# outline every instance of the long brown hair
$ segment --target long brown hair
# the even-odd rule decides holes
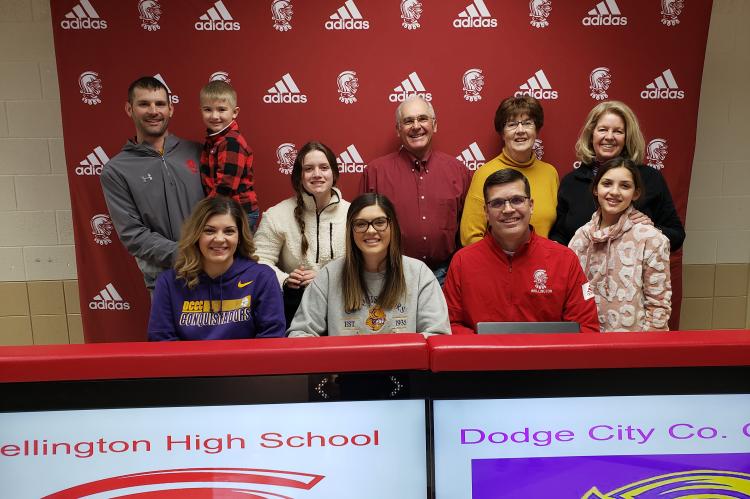
[[[390,221],[391,238],[386,259],[385,276],[385,283],[375,303],[383,309],[387,310],[395,307],[407,292],[403,269],[400,228],[394,206],[387,197],[374,193],[366,193],[359,196],[352,201],[347,213],[346,253],[342,278],[342,285],[344,306],[347,313],[351,313],[361,308],[368,291],[364,275],[364,265],[362,253],[353,240],[353,221],[362,209],[374,205],[380,206],[383,211]]]
[[[304,211],[304,195],[311,195],[305,191],[302,182],[302,168],[304,159],[307,154],[313,151],[321,151],[326,157],[332,170],[333,178],[333,182],[332,187],[336,185],[339,175],[336,158],[332,150],[325,145],[319,142],[312,141],[303,145],[297,154],[293,166],[291,177],[291,183],[296,195],[296,205],[294,211],[295,220],[300,230],[301,236],[301,254],[303,258],[307,253],[309,245],[305,232]]]
[[[254,255],[255,248],[249,228],[246,215],[237,202],[231,198],[220,196],[205,198],[196,205],[190,217],[183,225],[180,239],[178,243],[178,252],[174,267],[178,279],[184,280],[188,288],[192,289],[196,287],[199,282],[199,276],[203,269],[203,256],[198,246],[198,241],[209,218],[215,215],[222,215],[229,214],[233,218],[238,230],[238,243],[234,256],[239,255],[250,260],[257,261],[258,257]]]

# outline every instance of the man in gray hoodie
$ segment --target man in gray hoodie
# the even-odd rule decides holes
[[[100,179],[109,213],[120,240],[136,261],[143,274],[146,287],[152,290],[159,273],[172,265],[176,254],[181,225],[189,216],[194,205],[204,197],[199,174],[201,146],[169,134],[168,125],[174,111],[166,86],[154,77],[142,77],[133,82],[128,89],[128,100],[125,106],[126,114],[133,119],[137,135],[126,143],[121,151],[104,166]]]

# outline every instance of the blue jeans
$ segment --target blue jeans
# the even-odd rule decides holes
[[[257,229],[257,224],[259,217],[259,210],[257,209],[247,213],[248,223],[251,233],[255,233]]]
[[[439,285],[442,287],[446,278],[449,265],[449,261],[441,264],[433,269],[431,269],[433,273],[438,281]]]

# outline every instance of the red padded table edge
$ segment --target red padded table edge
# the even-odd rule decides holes
[[[227,376],[399,370],[427,370],[429,366],[427,345],[423,336],[418,334],[391,334],[379,336],[256,339],[189,342],[135,343],[108,343],[77,345],[49,345],[14,347],[0,347],[0,382],[14,382],[148,378],[210,376]]]
[[[750,330],[722,330],[717,331],[685,331],[634,333],[578,334],[530,334],[434,336],[427,339],[430,352],[430,369],[435,372],[448,371],[496,371],[609,368],[674,367],[703,366],[750,366]]]

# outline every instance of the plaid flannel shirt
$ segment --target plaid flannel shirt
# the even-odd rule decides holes
[[[252,167],[253,154],[239,130],[237,122],[233,121],[226,129],[214,135],[207,135],[201,156],[200,175],[206,197],[213,197],[217,195],[232,197],[248,212],[258,209],[257,196],[254,187],[254,175]]]

